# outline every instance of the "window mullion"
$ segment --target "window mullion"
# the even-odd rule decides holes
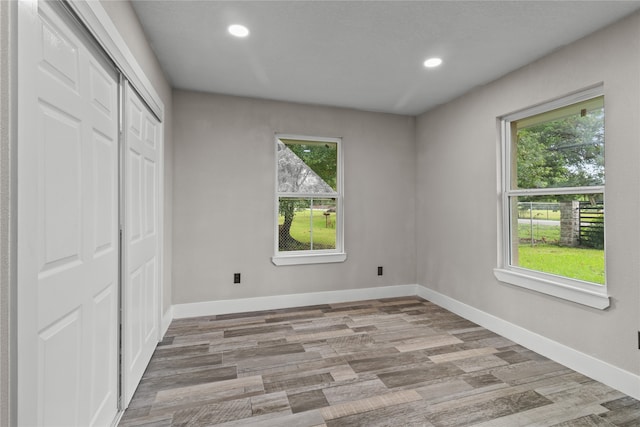
[[[282,192],[277,192],[277,197],[282,198],[290,198],[313,199],[320,199],[327,198],[325,199],[338,198],[340,193],[304,193]]]
[[[509,197],[516,196],[533,196],[537,195],[541,196],[548,195],[552,195],[589,194],[593,194],[604,193],[605,187],[603,186],[587,186],[583,187],[570,187],[548,188],[518,189],[511,189],[506,192]]]

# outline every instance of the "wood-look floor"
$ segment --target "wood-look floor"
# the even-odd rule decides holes
[[[409,297],[177,320],[172,323],[163,342],[158,346],[128,409],[121,420],[120,426],[277,426],[290,427],[325,426],[501,426],[640,426],[640,402],[550,360],[422,299]]]

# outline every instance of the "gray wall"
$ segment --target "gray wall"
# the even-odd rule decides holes
[[[360,288],[415,283],[415,119],[410,117],[180,91],[174,91],[175,176],[174,181],[174,304],[240,298]],[[285,133],[314,136],[343,137],[344,172],[345,246],[348,259],[343,263],[276,267],[271,262],[274,245],[274,192],[275,170],[274,133]],[[242,273],[242,284],[232,284],[234,271]],[[377,265],[384,266],[384,276],[377,277]]]
[[[636,15],[560,50],[540,60],[419,117],[417,121],[417,252],[417,277],[418,283],[469,305],[636,374],[640,373],[637,345],[640,305],[639,283],[640,237],[640,166],[640,14]],[[499,142],[496,117],[599,83],[604,82],[606,117],[606,263],[608,288],[612,297],[612,306],[604,312],[497,282],[492,272],[498,260]]]
[[[163,121],[164,127],[164,203],[163,211],[164,221],[163,300],[163,311],[167,311],[172,303],[172,223],[173,169],[172,96],[172,90],[143,31],[140,23],[134,10],[129,1],[114,1],[102,0],[102,5],[114,23],[136,59],[149,79],[162,100],[165,109]]]

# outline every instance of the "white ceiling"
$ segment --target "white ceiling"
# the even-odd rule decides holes
[[[619,19],[640,8],[640,1],[185,1],[177,0],[161,1],[133,0],[133,6],[172,86],[182,89],[412,115],[418,114],[460,95],[474,87],[491,81]],[[227,26],[234,23],[245,24],[251,31],[249,38],[237,39],[227,33]],[[441,56],[445,63],[437,69],[425,69],[421,64],[429,56]]]

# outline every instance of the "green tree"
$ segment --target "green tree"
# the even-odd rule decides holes
[[[573,115],[559,119],[545,122],[519,129],[517,133],[517,188],[547,188],[588,186],[604,184],[604,113],[602,108],[589,113]],[[554,201],[553,197],[548,201]]]

